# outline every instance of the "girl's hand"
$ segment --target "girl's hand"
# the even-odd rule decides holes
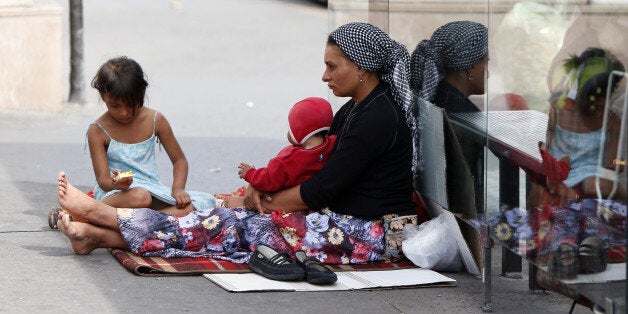
[[[239,171],[238,169],[238,174],[241,179],[244,179],[245,176],[248,171],[252,169],[255,169],[255,167],[245,163],[240,163],[239,167],[238,165]]]
[[[176,206],[178,209],[182,209],[188,206],[191,202],[191,200],[189,194],[183,189],[173,189],[172,191],[172,195],[173,197],[176,201]]]
[[[130,187],[133,182],[133,177],[128,177],[124,178],[121,180],[115,180],[115,177],[118,175],[119,171],[117,170],[113,170],[112,173],[112,177],[111,175],[113,185],[115,189],[122,190],[126,190]]]

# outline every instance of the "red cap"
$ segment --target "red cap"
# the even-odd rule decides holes
[[[291,109],[288,115],[288,120],[290,131],[290,135],[294,142],[301,145],[313,135],[320,132],[329,130],[333,119],[333,112],[330,103],[325,99],[317,97],[310,97],[296,103]]]

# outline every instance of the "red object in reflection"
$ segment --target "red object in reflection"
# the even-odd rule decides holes
[[[558,160],[551,155],[548,151],[539,146],[539,150],[542,158],[543,167],[544,167],[548,183],[553,185],[562,183],[568,176],[570,169],[571,169],[568,157]]]
[[[529,110],[528,105],[526,100],[520,95],[512,93],[505,93],[494,96],[489,102],[489,110],[501,111],[502,110],[510,111],[519,110]]]

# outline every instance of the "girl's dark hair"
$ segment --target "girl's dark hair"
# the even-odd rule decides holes
[[[583,75],[578,77],[580,86],[576,96],[575,103],[582,113],[587,114],[594,112],[595,108],[594,101],[601,97],[605,99],[610,76],[611,92],[616,89],[623,76],[610,75],[612,71],[625,71],[624,66],[612,53],[603,49],[594,47],[590,47],[579,55],[573,55],[566,61],[564,66],[566,70],[574,69]]]
[[[120,57],[111,59],[102,65],[91,82],[91,86],[100,92],[101,98],[105,95],[126,102],[135,106],[143,107],[145,92],[148,84],[141,66],[135,61],[125,56]]]

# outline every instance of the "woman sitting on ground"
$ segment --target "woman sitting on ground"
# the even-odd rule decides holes
[[[342,26],[330,34],[325,51],[326,68],[323,79],[336,96],[352,98],[335,114],[330,133],[337,136],[335,147],[327,164],[315,175],[298,186],[273,194],[271,198],[262,198],[260,192],[249,187],[245,201],[246,207],[273,213],[274,221],[286,238],[290,240],[288,250],[306,246],[310,255],[328,263],[354,263],[380,260],[384,252],[383,229],[380,223],[384,215],[417,215],[412,200],[413,131],[416,127],[410,111],[411,97],[407,81],[409,56],[405,48],[379,29],[367,23],[351,23]],[[246,226],[245,240],[260,240],[262,236],[254,233],[256,227],[266,229],[264,217],[258,215],[242,221]],[[287,217],[274,214],[275,210],[293,214]]]

